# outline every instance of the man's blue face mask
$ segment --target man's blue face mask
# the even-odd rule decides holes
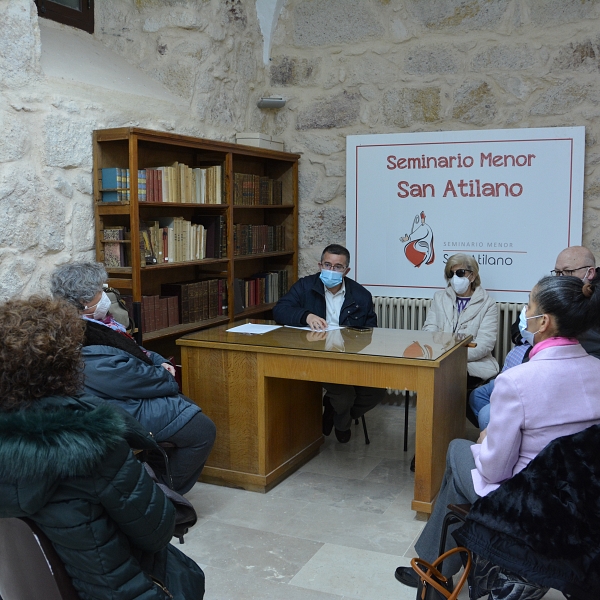
[[[337,286],[341,284],[343,280],[343,273],[332,270],[321,270],[320,274],[320,278],[324,285],[328,288],[332,288]]]

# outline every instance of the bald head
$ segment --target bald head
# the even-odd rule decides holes
[[[560,252],[556,260],[555,267],[555,271],[566,272],[565,274],[574,276],[583,279],[593,279],[596,262],[594,255],[590,250],[582,246],[573,246],[567,248]]]

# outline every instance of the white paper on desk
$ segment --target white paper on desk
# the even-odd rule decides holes
[[[318,330],[313,330],[308,326],[303,327],[291,326],[285,325],[285,327],[290,328],[309,331],[313,331],[324,332],[328,331],[339,330],[344,328],[346,327],[342,326],[328,325],[328,327],[324,329]]]
[[[247,334],[263,334],[281,327],[280,325],[276,325],[256,324],[249,323],[234,327],[225,331],[229,332]]]

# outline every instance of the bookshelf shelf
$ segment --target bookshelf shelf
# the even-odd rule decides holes
[[[253,306],[246,309],[240,312],[235,314],[235,319],[244,318],[250,315],[258,314],[273,309],[276,303],[270,303],[268,304],[262,304],[257,306]]]
[[[255,260],[264,258],[279,257],[283,257],[289,255],[296,254],[292,251],[277,251],[279,252],[257,253],[242,255],[237,255],[233,258],[236,262],[241,261]]]
[[[222,316],[216,318],[185,324],[181,324],[150,332],[144,335],[144,343],[150,341],[173,336],[180,336],[200,329],[204,329],[229,322],[229,316]]]
[[[263,210],[267,209],[268,210],[277,210],[288,209],[293,210],[294,207],[290,205],[255,205],[251,206],[245,205],[233,205],[234,210],[256,210],[258,209]]]
[[[298,265],[298,155],[282,152],[132,127],[94,131],[93,143],[96,238],[96,257],[101,263],[108,259],[113,266],[107,266],[110,285],[131,296],[138,341],[166,356],[180,352],[174,340],[181,335],[248,315],[271,317],[274,300],[296,281]],[[173,293],[174,286],[189,286],[194,305],[194,322],[164,327],[164,300],[162,316],[144,322],[153,306],[158,307],[163,288]],[[259,247],[274,248],[283,247],[287,250],[234,256],[234,230],[238,239],[241,228],[260,239]],[[184,291],[178,292],[180,310],[188,310],[181,300]],[[206,316],[206,305],[210,305],[210,318],[198,320],[198,315]],[[244,250],[253,245],[247,240]],[[157,264],[145,264],[156,259]]]
[[[214,259],[210,258],[208,259],[203,259],[191,261],[181,261],[150,265],[143,266],[142,269],[149,271],[165,269],[172,269],[175,267],[185,267],[193,265],[201,266],[216,265],[224,265],[229,262],[229,258]]]

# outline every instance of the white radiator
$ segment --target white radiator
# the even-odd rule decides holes
[[[427,310],[431,303],[431,299],[396,298],[390,297],[374,297],[374,307],[377,315],[379,327],[405,329],[412,330],[421,329],[426,318]],[[493,353],[501,367],[507,354],[513,346],[511,339],[511,326],[518,316],[524,304],[498,302],[498,336]]]

